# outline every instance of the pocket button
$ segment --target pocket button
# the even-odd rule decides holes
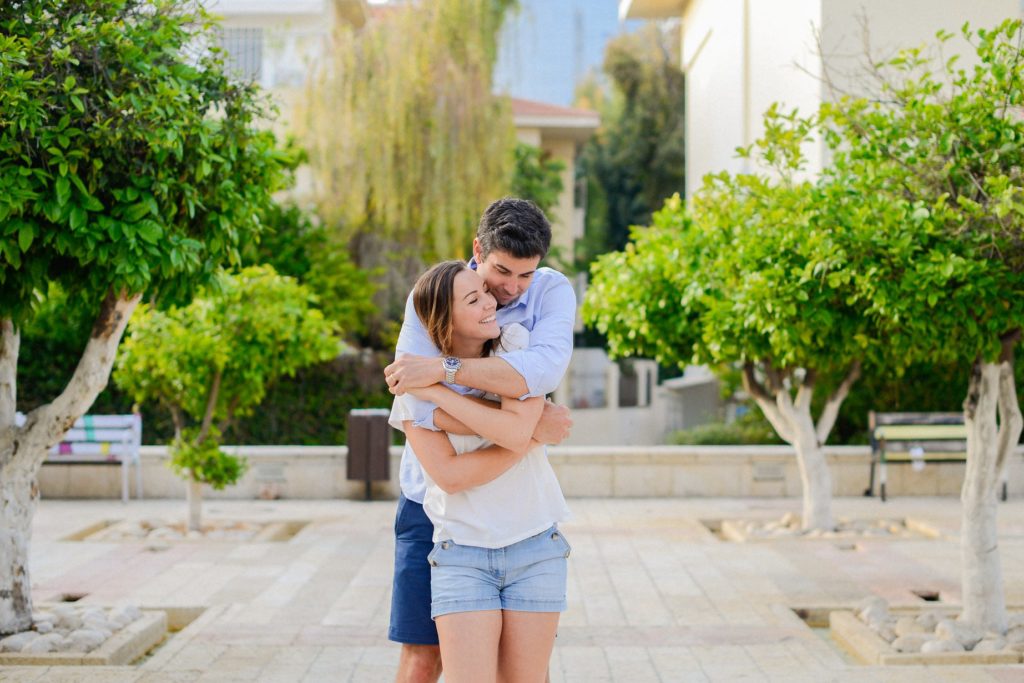
[[[442,542],[441,547],[443,550],[447,550],[449,548],[449,544],[446,540],[445,542]]]
[[[553,532],[550,538],[553,540],[557,540],[559,539],[559,535],[558,532]]]
[[[435,559],[431,559],[430,562],[431,566],[436,567],[439,565]]]

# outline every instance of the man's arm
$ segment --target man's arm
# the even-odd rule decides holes
[[[443,491],[452,494],[485,484],[500,476],[519,461],[536,444],[532,443],[523,452],[517,452],[495,445],[457,455],[446,434],[413,426],[410,420],[404,424],[406,434],[412,448],[423,468]]]

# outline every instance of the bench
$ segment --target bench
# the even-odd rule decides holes
[[[142,500],[143,494],[140,454],[142,423],[140,414],[122,415],[86,415],[78,419],[60,442],[52,448],[44,464],[81,465],[112,464],[121,466],[122,500],[126,503],[129,499],[129,466],[134,466],[136,478],[136,497]],[[19,427],[24,423],[25,415],[18,412],[16,422]]]
[[[869,429],[872,454],[869,484],[863,495],[873,496],[877,469],[880,497],[883,502],[887,499],[886,485],[888,464],[910,464],[916,469],[923,468],[925,464],[966,463],[966,446],[967,432],[962,413],[926,412],[901,412],[887,413],[870,411],[869,416]],[[1004,469],[1001,491],[1001,500],[1007,500],[1007,471]]]

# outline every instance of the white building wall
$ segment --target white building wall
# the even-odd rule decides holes
[[[841,89],[864,92],[863,76],[855,73],[863,54],[863,26],[866,20],[874,57],[892,56],[896,49],[935,42],[935,33],[942,28],[958,35],[944,47],[945,58],[969,48],[958,32],[965,21],[976,27],[993,27],[1004,19],[1022,17],[1022,0],[787,0],[781,3],[764,0],[692,0],[684,8],[682,62],[687,74],[686,95],[687,195],[700,188],[704,174],[723,171],[742,172],[745,164],[735,157],[735,148],[752,144],[762,133],[762,114],[775,101],[810,115],[826,95],[816,34],[820,31],[822,50]],[[817,142],[808,152],[810,174],[820,170],[824,161],[824,147]],[[975,61],[965,57],[960,63],[968,68]]]
[[[702,177],[707,173],[724,170],[739,171],[742,165],[734,157],[735,147],[744,144],[743,95],[743,25],[735,19],[742,15],[744,0],[692,0],[683,23],[682,62],[686,74],[686,192],[689,197],[700,186]]]

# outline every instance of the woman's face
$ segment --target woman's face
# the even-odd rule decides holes
[[[488,291],[484,280],[474,270],[466,269],[456,275],[453,285],[453,338],[469,341],[484,341],[497,338],[501,333],[495,317],[496,309],[496,300]]]

